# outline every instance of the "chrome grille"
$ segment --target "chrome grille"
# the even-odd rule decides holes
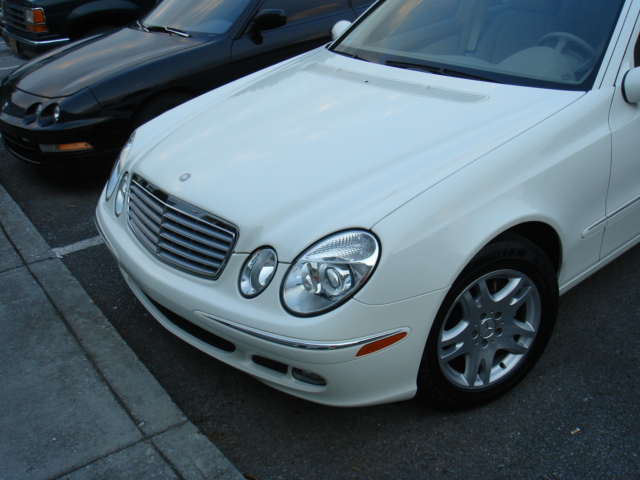
[[[13,27],[26,32],[26,23],[24,13],[24,7],[20,6],[4,0],[2,3],[2,12],[4,21],[6,25]]]
[[[200,276],[215,279],[221,274],[233,250],[238,234],[237,227],[202,210],[166,194],[136,174],[131,181],[128,198],[128,222],[131,228],[144,245],[161,259],[181,269]]]

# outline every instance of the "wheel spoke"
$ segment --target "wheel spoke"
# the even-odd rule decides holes
[[[441,340],[441,347],[448,347],[453,344],[464,342],[466,341],[469,334],[468,331],[469,323],[465,321],[460,321],[457,325],[450,329],[443,332]]]
[[[474,387],[479,380],[482,385],[488,385],[491,380],[491,371],[493,360],[495,353],[492,349],[478,348],[466,355],[465,360],[466,360],[465,369],[463,376],[466,383],[469,387]]]
[[[482,309],[483,305],[483,296],[474,297],[470,290],[466,290],[460,299],[459,303],[462,307],[464,311],[465,315],[469,315],[473,311],[477,310]]]
[[[532,338],[536,335],[536,330],[530,323],[519,321],[515,319],[511,319],[508,323],[506,321],[503,327],[503,331],[505,336],[510,338],[519,337]]]
[[[510,352],[508,353],[523,355],[528,352],[529,348],[513,338],[510,342],[506,342],[502,346],[504,350]]]
[[[480,309],[485,309],[492,308],[490,307],[497,302],[494,296],[491,292],[488,285],[487,280],[479,281],[477,285],[480,293],[478,301]]]
[[[462,321],[451,329],[443,332],[440,344],[440,356],[441,360],[448,362],[468,352],[473,335],[472,329],[468,321]]]
[[[521,292],[526,281],[521,277],[514,277],[508,279],[507,283],[497,292],[492,295],[492,299],[494,304],[501,307],[514,306],[525,301],[526,301],[526,292]]]
[[[473,353],[466,356],[466,360],[465,369],[463,376],[467,386],[472,387],[474,386],[481,366],[481,356]]]
[[[442,349],[440,355],[441,360],[445,362],[450,362],[455,359],[462,355],[466,354],[468,351],[467,344],[463,343],[453,345],[446,349]]]
[[[486,349],[481,357],[480,364],[480,369],[478,373],[478,376],[481,381],[483,385],[488,385],[491,381],[492,365],[495,352],[489,352]]]

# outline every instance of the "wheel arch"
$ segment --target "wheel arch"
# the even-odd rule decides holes
[[[554,228],[547,223],[535,221],[531,221],[516,225],[508,229],[504,232],[492,239],[490,243],[503,236],[509,233],[515,233],[525,238],[534,244],[544,252],[551,262],[556,272],[559,272],[562,261],[562,246],[560,237]]]
[[[383,241],[383,252],[387,252],[382,259],[374,276],[358,298],[364,303],[375,304],[401,300],[450,287],[469,263],[484,247],[512,233],[524,238],[542,250],[559,278],[563,264],[564,250],[561,233],[554,225],[559,224],[555,216],[542,214],[540,209],[532,209],[531,205],[517,200],[509,202],[499,199],[479,208],[470,202],[459,202],[465,207],[461,211],[443,213],[437,203],[428,201],[405,205],[406,214],[387,217],[383,222],[379,222],[373,229]],[[437,218],[438,222],[416,221],[407,228],[407,220],[420,218],[425,205],[436,213],[429,212],[427,218]],[[391,288],[377,277],[391,276],[397,279]]]

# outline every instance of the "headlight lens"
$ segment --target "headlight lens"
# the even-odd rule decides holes
[[[285,307],[293,314],[303,316],[318,315],[338,306],[350,298],[363,286],[370,276],[378,261],[380,249],[377,238],[368,232],[355,230],[335,234],[315,244],[302,254],[294,263],[287,274],[282,286],[282,300]]]
[[[37,113],[37,119],[39,126],[43,127],[47,127],[53,125],[59,121],[61,112],[60,107],[57,103],[52,104],[48,104],[46,108],[41,107]]]
[[[120,216],[124,208],[128,186],[128,177],[129,177],[128,173],[125,173],[122,178],[119,184],[116,195],[114,209],[116,216]]]
[[[117,186],[125,164],[127,160],[135,137],[135,133],[131,135],[131,136],[121,151],[117,160],[116,161],[110,176],[107,183],[106,194],[105,200],[108,201],[113,194]]]
[[[241,273],[239,286],[242,295],[248,298],[253,298],[260,294],[269,285],[275,274],[277,263],[277,257],[276,253],[273,249],[265,247],[254,252],[245,263]]]

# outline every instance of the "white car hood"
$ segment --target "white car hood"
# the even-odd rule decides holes
[[[282,261],[291,261],[301,250],[322,237],[344,228],[371,228],[376,222],[435,184],[575,101],[585,93],[508,86],[453,78],[383,66],[343,57],[319,48],[290,62],[195,99],[187,107],[168,113],[144,127],[143,137],[155,136],[136,153],[133,170],[164,191],[238,225],[240,234],[236,252],[249,252],[266,243],[276,248]],[[185,172],[191,175],[189,181],[179,181]]]

